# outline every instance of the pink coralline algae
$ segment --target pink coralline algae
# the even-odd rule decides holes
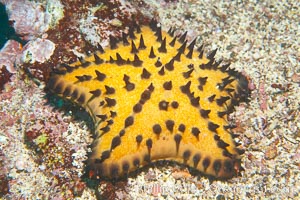
[[[48,1],[44,3],[40,3],[36,1],[20,0],[0,0],[0,3],[4,4],[6,9],[10,24],[14,28],[16,33],[24,42],[28,41],[24,48],[17,41],[9,40],[2,49],[0,53],[0,77],[1,89],[3,85],[9,81],[6,71],[10,73],[15,73],[19,67],[27,68],[29,67],[21,64],[27,63],[31,64],[35,62],[39,63],[43,63],[49,59],[55,50],[55,44],[51,41],[46,39],[47,35],[45,32],[49,29],[54,27],[63,16],[63,7],[59,0]],[[3,65],[7,69],[3,70]]]
[[[1,50],[0,53],[0,80],[1,86],[0,90],[3,89],[4,84],[8,82],[11,74],[16,73],[18,67],[25,63],[31,64],[36,62],[43,63],[50,59],[55,49],[55,45],[51,40],[37,38],[28,42],[23,48],[19,43],[13,40],[9,40]],[[30,70],[30,68],[27,69]]]
[[[12,75],[4,66],[1,68],[0,69],[0,93],[4,88],[4,84],[8,82],[10,79]]]
[[[31,1],[23,0],[13,1],[5,0],[1,0],[0,2],[4,3],[6,7],[7,12],[8,12],[9,19],[17,34],[18,34],[26,40],[30,39],[39,35],[40,35],[46,31],[49,27],[50,16],[45,12],[44,11],[43,7],[39,4]]]
[[[32,63],[36,62],[43,63],[50,58],[53,53],[55,49],[55,44],[51,41],[50,40],[37,38],[36,40],[33,40],[29,42],[24,46],[23,51],[20,58],[20,62],[23,63]]]
[[[0,54],[0,68],[2,68],[4,66],[7,68],[5,69],[11,73],[15,73],[16,71],[14,67],[14,62],[16,58],[16,56],[22,52],[21,47],[19,43],[13,40],[10,40],[6,42],[5,46],[1,49]]]

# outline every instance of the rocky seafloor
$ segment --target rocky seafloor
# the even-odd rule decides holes
[[[8,40],[0,52],[0,172],[0,198],[5,199],[230,199],[300,199],[300,70],[300,1],[220,1],[168,0],[132,1],[114,0],[110,1],[80,0],[53,1],[39,0],[0,0],[6,6],[9,22],[21,40]],[[182,31],[187,30],[189,40],[199,36],[199,44],[203,43],[207,52],[218,47],[217,56],[248,77],[250,81],[249,87],[252,91],[249,104],[241,104],[229,118],[238,125],[234,132],[240,134],[239,139],[245,151],[242,161],[243,170],[241,175],[225,181],[211,180],[206,177],[192,173],[186,167],[177,165],[155,166],[142,170],[136,175],[120,181],[95,181],[84,178],[84,162],[90,149],[92,125],[84,110],[48,94],[44,88],[53,67],[60,63],[70,63],[86,53],[96,51],[97,45],[108,46],[108,35],[120,36],[120,32],[135,21],[141,24],[148,22],[152,18],[157,19],[165,30],[172,26]]]

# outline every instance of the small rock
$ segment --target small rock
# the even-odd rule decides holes
[[[294,73],[291,78],[292,81],[296,83],[300,83],[300,74]]]
[[[43,171],[46,169],[46,166],[44,165],[40,165],[39,168],[42,172]]]
[[[3,145],[1,144],[5,145],[8,144],[8,138],[6,136],[0,135],[0,144]]]
[[[267,167],[263,166],[262,168],[261,166],[260,174],[263,175],[270,175],[271,173],[269,169]]]
[[[121,27],[122,25],[122,23],[119,19],[115,18],[111,20],[110,24],[117,27]]]
[[[25,162],[21,159],[17,159],[17,161],[15,163],[16,169],[21,171],[25,169]]]
[[[7,70],[11,73],[16,73],[16,71],[14,67],[14,63],[17,56],[17,55],[21,53],[21,47],[19,43],[13,40],[8,40],[3,48],[1,49],[0,54],[0,67],[5,66]]]
[[[216,200],[225,200],[226,199],[224,195],[222,194],[220,194],[216,196]]]
[[[172,172],[172,176],[176,179],[186,178],[190,178],[191,176],[191,174],[187,171],[174,171],[176,172]]]
[[[37,38],[36,40],[33,40],[29,42],[24,46],[24,50],[22,54],[21,62],[28,63],[32,63],[36,62],[43,63],[51,57],[55,49],[55,44],[51,41],[50,40]]]
[[[265,159],[270,160],[270,159],[274,159],[277,155],[277,148],[275,144],[274,143],[272,144],[266,149],[265,154]]]
[[[152,187],[151,194],[155,197],[157,197],[161,195],[162,193],[162,186],[161,188],[160,184],[154,184]]]

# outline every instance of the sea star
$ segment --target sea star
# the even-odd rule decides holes
[[[110,35],[110,48],[104,49],[99,45],[99,51],[72,64],[62,64],[49,80],[48,87],[51,91],[80,105],[90,114],[94,121],[95,126],[94,141],[92,145],[93,151],[88,160],[89,175],[93,178],[117,178],[157,160],[170,160],[187,165],[200,171],[205,174],[220,178],[232,178],[241,168],[240,161],[243,150],[239,149],[233,138],[237,136],[230,131],[234,126],[230,125],[227,120],[228,114],[233,111],[233,106],[248,98],[248,81],[243,75],[226,65],[221,65],[214,58],[216,51],[212,51],[208,56],[204,56],[202,47],[195,51],[194,48],[196,39],[188,44],[186,38],[187,32],[175,36],[175,30],[171,28],[168,32],[163,32],[154,19],[149,26],[140,26],[136,25],[130,28],[128,33],[123,33],[121,40]]]

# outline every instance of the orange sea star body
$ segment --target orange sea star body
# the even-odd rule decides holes
[[[77,62],[70,65],[62,65],[49,81],[48,88],[59,95],[71,100],[85,108],[93,118],[96,130],[92,147],[93,151],[88,160],[88,168],[94,178],[117,178],[157,160],[170,160],[187,165],[200,171],[205,174],[220,178],[229,178],[235,175],[240,168],[240,155],[242,151],[236,147],[227,118],[233,107],[248,96],[247,81],[244,76],[225,65],[220,65],[214,58],[215,50],[208,56],[203,55],[203,49],[194,50],[195,40],[188,44],[186,38],[186,33],[175,37],[172,28],[166,33],[152,21],[151,26],[136,26],[130,29],[128,34],[123,33],[123,39],[110,38],[110,48],[100,51]]]

